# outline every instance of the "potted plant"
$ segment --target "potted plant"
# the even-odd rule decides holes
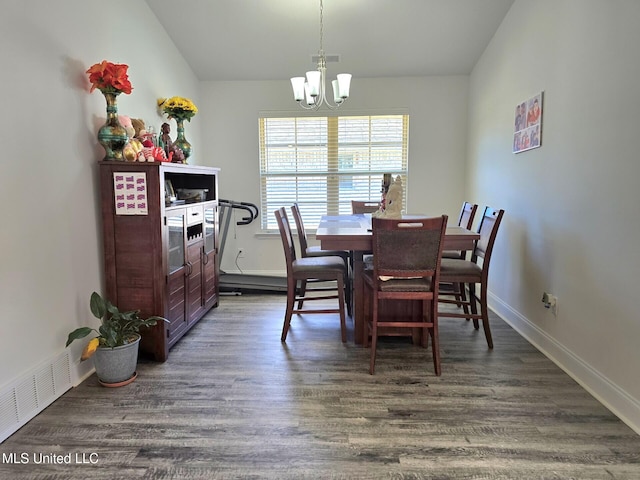
[[[81,361],[93,357],[96,372],[101,384],[107,386],[119,386],[128,384],[136,378],[136,369],[140,337],[139,328],[154,326],[159,321],[167,321],[164,317],[154,316],[144,319],[139,317],[140,310],[122,312],[109,301],[102,298],[97,292],[93,292],[90,299],[90,308],[93,315],[102,322],[98,330],[88,327],[80,327],[71,332],[66,343],[67,348],[75,340],[83,338],[95,331],[99,335],[91,339],[84,348],[81,357]]]

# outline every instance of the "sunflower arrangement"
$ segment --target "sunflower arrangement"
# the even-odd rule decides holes
[[[167,99],[159,98],[156,103],[163,113],[167,114],[170,119],[173,118],[177,120],[186,120],[190,121],[193,116],[199,111],[196,106],[191,100],[187,98],[175,96]]]
[[[121,93],[130,94],[132,90],[132,86],[127,75],[128,65],[124,64],[117,64],[103,60],[102,62],[94,64],[85,72],[88,74],[91,85],[91,92],[98,88],[104,94],[117,94]]]

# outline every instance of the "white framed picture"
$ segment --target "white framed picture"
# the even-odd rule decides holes
[[[114,184],[114,189],[115,215],[148,215],[147,195],[146,172],[113,172]]]
[[[543,92],[542,92],[524,101],[517,104],[515,108],[513,144],[513,153],[518,153],[540,147],[542,142],[542,126],[543,104]]]

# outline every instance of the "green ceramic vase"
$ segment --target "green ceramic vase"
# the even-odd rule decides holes
[[[103,92],[107,105],[107,119],[105,124],[98,130],[98,140],[105,150],[105,154],[104,161],[124,161],[123,153],[123,149],[128,141],[128,137],[125,129],[120,123],[118,119],[117,100],[118,93],[111,93]]]
[[[177,128],[177,137],[173,144],[177,145],[181,149],[184,155],[185,159],[185,163],[187,163],[188,158],[191,154],[191,144],[187,140],[184,135],[184,119],[180,119],[176,118]]]

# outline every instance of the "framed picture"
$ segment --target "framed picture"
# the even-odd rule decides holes
[[[115,211],[116,215],[148,215],[147,195],[146,172],[113,172],[114,184],[114,189]]]
[[[543,92],[540,93],[516,105],[515,110],[513,144],[513,153],[519,153],[528,150],[540,147],[541,143],[543,108]]]

